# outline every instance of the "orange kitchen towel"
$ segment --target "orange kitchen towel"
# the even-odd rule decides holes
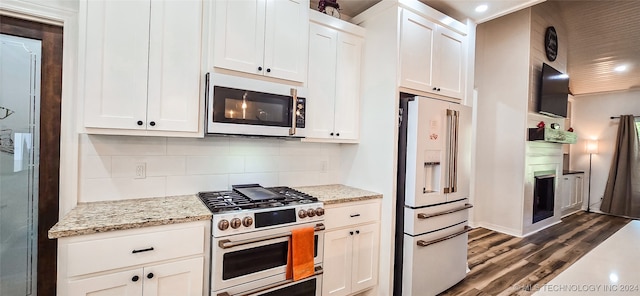
[[[287,272],[286,277],[295,281],[314,275],[314,241],[315,231],[314,227],[306,227],[303,228],[292,230],[292,236],[289,242],[287,268]]]

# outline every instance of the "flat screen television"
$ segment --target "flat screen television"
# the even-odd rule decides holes
[[[567,108],[569,89],[569,76],[544,63],[543,64],[539,88],[538,104],[537,108],[539,113],[553,117],[567,117]]]

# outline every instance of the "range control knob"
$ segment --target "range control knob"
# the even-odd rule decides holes
[[[316,214],[314,210],[315,209],[311,209],[307,210],[307,216],[312,217],[314,217]]]
[[[249,217],[245,217],[242,221],[243,226],[248,227],[250,227],[253,223],[253,218]]]
[[[318,208],[315,210],[315,214],[318,216],[323,216],[325,212],[326,211],[322,208]]]
[[[304,210],[300,210],[298,213],[298,217],[301,218],[306,218],[307,216],[307,212]]]
[[[240,227],[242,223],[240,219],[238,218],[233,218],[230,222],[230,226],[234,229],[236,229]]]
[[[229,221],[225,219],[219,221],[218,226],[219,229],[224,231],[225,230],[229,228]]]

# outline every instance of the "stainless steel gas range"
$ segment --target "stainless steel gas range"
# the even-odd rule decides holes
[[[272,296],[298,296],[321,295],[324,221],[323,203],[316,198],[287,187],[264,188],[256,184],[234,185],[232,191],[201,192],[197,195],[213,213],[211,252],[211,296],[255,295]],[[314,255],[315,275],[295,282],[286,279],[287,256],[292,230],[304,227],[315,227]]]

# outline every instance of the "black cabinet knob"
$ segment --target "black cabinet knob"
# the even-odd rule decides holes
[[[267,67],[266,72],[270,73],[272,71],[270,70],[272,69],[268,68]]]
[[[433,87],[433,90],[436,91],[438,89],[435,87]]]
[[[152,120],[149,124],[151,125],[149,126],[154,126],[157,124],[153,121]]]
[[[143,125],[143,121],[137,121],[137,125],[142,126]]]
[[[136,275],[132,277],[132,281],[135,282],[137,282],[139,280],[139,276]]]
[[[440,88],[437,88],[437,91],[440,91]]]
[[[330,136],[333,136],[334,135],[333,131],[331,134],[330,132]]]
[[[355,233],[352,231],[349,232],[351,236],[352,235]]]
[[[356,230],[356,234],[359,234],[360,233],[359,230]]]
[[[260,66],[258,67],[258,71],[262,71],[263,68]]]
[[[148,279],[152,279],[154,276],[154,274],[153,273],[149,273],[147,276]]]
[[[340,133],[337,133],[336,136],[340,136]]]

